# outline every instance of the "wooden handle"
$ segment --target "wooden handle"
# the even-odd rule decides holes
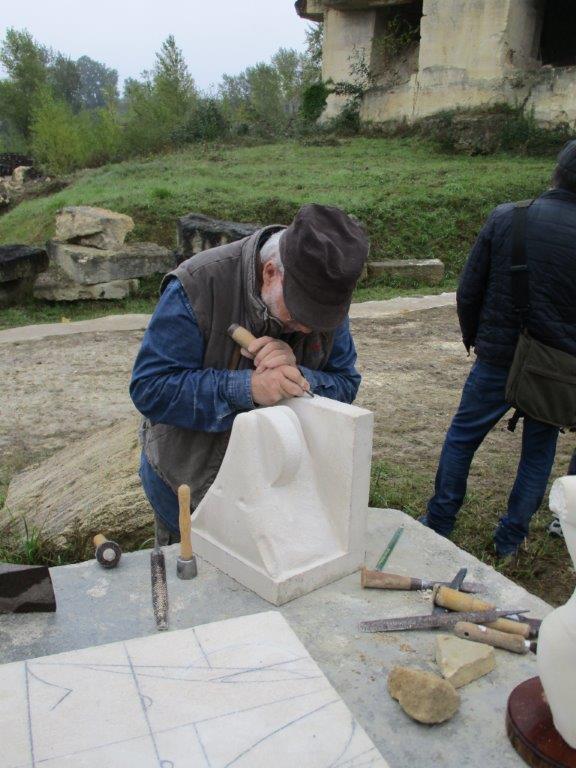
[[[375,570],[370,570],[363,567],[361,573],[361,586],[364,588],[387,589],[392,590],[408,590],[412,589],[412,581],[411,577],[382,572]]]
[[[524,638],[520,636],[499,631],[467,622],[458,622],[454,628],[454,632],[459,638],[466,639],[490,645],[490,646],[503,649],[519,654],[526,654],[529,649],[529,645]]]
[[[475,597],[460,592],[449,587],[437,585],[433,591],[433,600],[435,604],[451,610],[461,612],[490,610],[495,608],[495,605]],[[530,625],[523,623],[503,618],[486,625],[491,628],[503,632],[519,635],[527,639],[530,634]]]
[[[97,547],[106,542],[107,538],[101,533],[96,535],[93,538],[93,542],[96,547]]]
[[[248,347],[256,338],[252,333],[245,328],[237,324],[233,324],[228,328],[228,332],[231,337],[238,345],[244,349],[247,349]]]
[[[178,490],[179,512],[179,525],[181,542],[180,547],[181,558],[185,560],[190,560],[193,556],[191,537],[191,523],[190,500],[190,487],[184,484],[179,486]]]

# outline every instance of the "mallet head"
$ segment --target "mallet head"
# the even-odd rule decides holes
[[[197,566],[196,557],[193,555],[191,559],[184,559],[179,556],[177,560],[177,577],[184,580],[189,580],[195,578],[197,575]]]
[[[122,553],[120,546],[115,542],[107,539],[101,534],[94,537],[94,543],[96,546],[95,557],[99,564],[105,568],[113,568],[117,566],[120,560]]]

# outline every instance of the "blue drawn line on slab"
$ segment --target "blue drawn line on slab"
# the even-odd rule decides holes
[[[211,669],[212,665],[208,655],[205,651],[199,638],[196,631],[196,628],[192,628],[192,631],[203,657],[208,667]]]
[[[208,768],[212,768],[210,759],[207,753],[196,724],[195,723],[193,727],[195,732],[197,740],[202,750],[202,752]]]
[[[143,695],[140,689],[139,683],[130,654],[126,645],[126,643],[122,643],[127,658],[131,669],[134,682],[142,708],[143,713],[145,718],[151,740],[153,744],[157,760],[158,760],[159,768],[162,768],[162,763],[154,733],[152,729],[148,714],[148,708],[145,704]]]
[[[349,765],[352,768],[362,768],[362,766],[370,766],[375,764],[373,760],[382,761],[383,758],[375,746],[372,747],[359,753],[359,754],[335,765],[335,768],[344,768]],[[368,762],[357,763],[356,761],[364,757],[365,755],[368,759]],[[372,753],[376,753],[371,757],[367,757]]]
[[[265,741],[277,734],[289,728],[295,724],[304,720],[334,704],[341,702],[339,698],[328,702],[307,713],[304,714],[281,726],[275,729],[265,736],[259,739],[246,749],[241,752],[234,758],[226,764],[223,768],[228,768]]]
[[[351,727],[349,735],[343,748],[340,753],[330,765],[328,768],[335,768],[346,753],[349,748],[355,734],[357,725],[354,719],[351,716]]]
[[[27,707],[27,715],[28,735],[31,763],[32,768],[36,765],[34,748],[32,724],[31,703],[30,698],[29,675],[28,662],[24,661],[25,679],[25,683]]]
[[[53,687],[66,691],[62,697],[50,708],[50,711],[53,711],[67,696],[71,694],[73,689],[50,682],[45,680],[41,678],[30,669],[28,669],[29,675],[38,681],[48,686]]]

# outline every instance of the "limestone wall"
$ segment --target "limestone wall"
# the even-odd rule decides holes
[[[468,108],[504,102],[532,109],[538,122],[548,125],[576,121],[576,65],[558,67],[541,64],[540,46],[547,0],[423,0],[419,40],[396,61],[382,60],[381,34],[391,14],[420,8],[417,0],[307,0],[317,19],[322,6],[325,26],[323,58],[323,79],[338,82],[351,80],[351,63],[361,50],[374,73],[378,74],[378,84],[364,96],[360,118],[365,122],[412,121],[445,109]],[[337,114],[345,102],[345,97],[330,96],[324,118],[330,118]],[[306,10],[306,0],[302,0],[302,11]]]

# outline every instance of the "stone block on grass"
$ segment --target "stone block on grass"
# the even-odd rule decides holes
[[[438,259],[410,259],[406,260],[387,260],[376,262],[368,262],[368,278],[395,277],[410,280],[414,280],[429,285],[437,285],[443,280],[445,271],[443,262]]]
[[[68,206],[59,211],[56,218],[55,239],[64,242],[72,241],[82,245],[103,249],[110,249],[117,248],[123,245],[126,236],[134,227],[134,222],[131,217],[103,208],[88,206]]]
[[[7,245],[0,247],[0,307],[6,307],[19,303],[32,295],[33,286],[38,274],[46,270],[49,262],[46,249],[24,245]]]

